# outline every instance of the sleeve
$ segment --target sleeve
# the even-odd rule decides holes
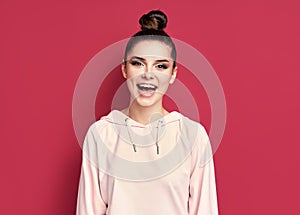
[[[192,166],[190,178],[189,194],[189,198],[188,207],[189,215],[218,215],[218,208],[216,187],[215,178],[213,156],[208,136],[203,126],[200,126],[200,134],[195,147],[192,154]]]
[[[87,133],[83,144],[82,155],[82,163],[77,200],[76,215],[106,215],[106,204],[103,199],[101,194],[100,183],[100,178],[99,176],[100,172],[95,163],[96,158],[97,160],[96,143],[90,128]]]

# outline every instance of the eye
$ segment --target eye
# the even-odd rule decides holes
[[[134,66],[143,66],[143,64],[141,62],[137,61],[131,61],[130,64]]]
[[[160,69],[167,69],[169,67],[167,65],[163,64],[159,64],[156,66]]]

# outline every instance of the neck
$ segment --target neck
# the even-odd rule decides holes
[[[127,109],[123,110],[123,114],[124,113],[132,119],[140,123],[145,125],[150,123],[158,119],[159,119],[168,114],[168,111],[163,108],[162,104],[158,104],[153,106],[146,107],[138,105],[136,102],[133,102]]]

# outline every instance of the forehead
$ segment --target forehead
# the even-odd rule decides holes
[[[169,46],[162,42],[153,40],[144,40],[146,41],[141,41],[134,45],[128,55],[128,59],[129,58],[133,56],[153,56],[164,57],[170,59],[171,57],[171,49]]]

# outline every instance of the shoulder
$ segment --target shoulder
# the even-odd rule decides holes
[[[109,114],[103,116],[98,120],[92,123],[88,129],[89,131],[102,130],[108,127],[116,125],[124,125],[125,123],[126,115],[120,111],[116,110],[112,110],[112,111],[108,113]]]
[[[212,150],[211,145],[208,134],[205,128],[202,124],[182,115],[182,132],[193,146],[192,155],[197,157],[200,166],[205,165],[212,157]]]
[[[194,138],[199,138],[204,139],[202,138],[207,138],[208,136],[206,129],[200,122],[195,121],[184,115],[180,114],[181,116],[182,125],[181,126],[182,131],[189,135],[190,136],[194,136]]]

